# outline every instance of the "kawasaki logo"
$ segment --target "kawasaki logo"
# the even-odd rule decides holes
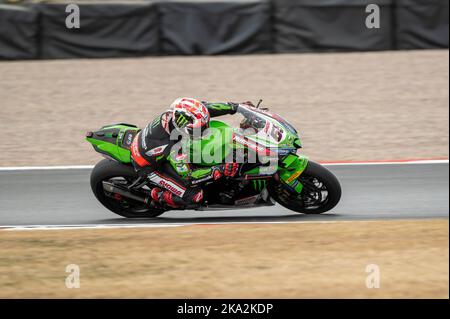
[[[194,180],[191,182],[193,185],[203,182],[207,181],[213,178],[213,175],[211,174],[207,176],[199,179]]]

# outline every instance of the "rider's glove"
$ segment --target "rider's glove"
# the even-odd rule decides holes
[[[248,101],[240,103],[241,104],[247,105],[253,107],[260,108],[258,109],[262,110],[266,111],[270,109],[267,107],[259,107],[260,104],[262,100],[258,103],[258,106],[256,106],[250,101]]]
[[[217,165],[219,166],[214,166],[212,170],[212,176],[213,180],[217,180],[221,178],[223,176],[230,177],[234,177],[236,174],[239,168],[239,164],[237,163],[225,163],[227,164]]]
[[[221,178],[223,174],[222,175],[223,167],[219,166],[215,167],[214,166],[212,174],[213,180],[217,180]]]
[[[248,101],[240,103],[246,105],[250,106],[255,107],[255,106],[251,101]]]
[[[223,167],[223,174],[228,177],[234,177],[238,171],[239,165],[238,163],[225,163]]]

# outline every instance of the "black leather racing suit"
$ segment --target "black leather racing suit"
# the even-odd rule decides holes
[[[171,120],[172,114],[171,109],[160,115],[151,122],[141,131],[136,136],[131,146],[132,163],[139,174],[147,177],[153,182],[159,185],[162,189],[170,191],[164,193],[163,201],[167,203],[169,206],[176,207],[200,202],[203,198],[203,193],[201,187],[190,185],[190,183],[177,173],[168,160],[172,148],[179,140],[172,140],[170,137],[174,127]],[[212,117],[236,113],[236,104],[232,103],[211,103],[203,102]]]

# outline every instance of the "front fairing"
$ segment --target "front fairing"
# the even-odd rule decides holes
[[[259,178],[270,177],[277,172],[283,183],[296,192],[301,192],[303,186],[296,180],[307,166],[308,160],[305,156],[296,154],[301,145],[297,131],[285,120],[276,114],[246,106],[239,106],[238,110],[244,117],[253,119],[255,125],[251,127],[242,127],[235,129],[223,122],[211,119],[209,133],[199,140],[187,140],[185,146],[189,151],[189,161],[197,166],[211,166],[227,162],[236,161],[235,155],[241,150],[251,149],[260,155],[257,162],[262,161],[271,164],[254,166],[242,172],[245,178]],[[182,165],[173,161],[172,165],[175,169]]]
[[[291,153],[295,153],[298,148],[301,148],[301,142],[298,133],[292,125],[286,120],[280,116],[271,112],[252,107],[245,105],[240,105],[238,108],[238,112],[242,114],[245,118],[255,122],[257,126],[241,129],[240,130],[243,135],[268,148],[272,151],[280,155],[285,155]]]
[[[306,168],[308,164],[308,157],[297,154],[297,149],[301,148],[301,142],[297,131],[290,123],[278,115],[264,110],[244,105],[240,105],[238,111],[246,118],[251,118],[255,119],[256,126],[256,130],[248,130],[247,134],[243,133],[245,137],[265,146],[271,152],[271,156],[277,158],[277,164],[276,168],[271,170],[272,173],[277,172],[280,181],[290,189],[296,193],[301,193],[303,186],[299,181],[298,178]],[[263,171],[261,167],[252,169],[251,173],[256,174],[253,176],[263,175]]]
[[[199,166],[214,166],[226,162],[227,157],[229,157],[233,150],[233,140],[232,138],[234,129],[224,122],[215,120],[210,120],[210,127],[200,139],[190,140],[192,139],[186,139],[181,141],[184,149],[183,153],[188,154],[189,162]]]

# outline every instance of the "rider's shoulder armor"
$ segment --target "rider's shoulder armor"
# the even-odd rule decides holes
[[[142,137],[141,141],[142,143],[141,147],[145,150],[158,146],[161,144],[167,144],[170,139],[170,114],[166,114],[169,112],[166,112],[161,115],[157,117],[145,127],[142,131]]]

